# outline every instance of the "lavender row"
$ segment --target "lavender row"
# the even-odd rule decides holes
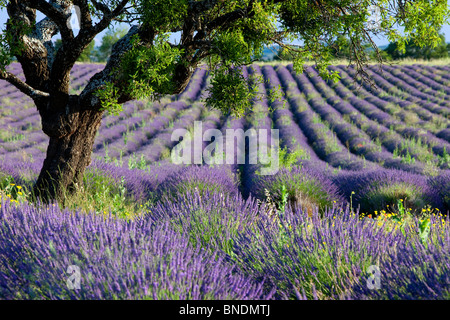
[[[386,70],[398,78],[411,85],[433,98],[439,97],[443,100],[444,104],[446,99],[450,94],[450,88],[443,86],[435,81],[419,73],[407,66],[403,66],[399,68],[395,68],[390,66],[383,66],[383,69]]]
[[[194,122],[201,115],[201,108],[198,104],[193,106],[184,112],[173,122],[173,126],[170,126],[161,131],[157,131],[158,133],[141,146],[131,147],[132,148],[141,155],[143,155],[146,161],[150,163],[158,161],[163,157],[170,157],[170,149],[175,146],[176,142],[171,140],[171,137],[174,130],[179,129],[186,129],[192,126]],[[124,150],[127,149],[123,146],[121,147],[117,147],[116,152],[118,157],[120,150]],[[123,159],[125,160],[129,158],[130,154]],[[134,142],[129,141],[133,146]]]
[[[403,123],[392,118],[388,113],[379,110],[379,109],[388,111],[392,109],[391,105],[389,103],[382,100],[364,90],[364,88],[359,88],[361,94],[364,95],[364,99],[370,103],[368,104],[375,106],[375,108],[366,109],[370,106],[360,102],[361,100],[355,97],[351,98],[353,105],[357,107],[362,112],[368,115],[384,126],[394,130],[403,135],[405,139],[410,139],[412,138],[424,143],[435,155],[444,156],[446,152],[450,147],[450,144],[427,131],[420,128],[408,127]],[[350,82],[346,72],[340,67],[340,71],[344,76],[341,82],[351,88],[355,89],[354,84]],[[422,149],[417,155],[419,159],[424,157],[419,154],[422,152],[428,154],[431,152]],[[431,153],[429,157],[434,158]]]
[[[367,118],[354,107],[354,103],[350,104],[338,96],[336,96],[334,91],[330,87],[326,86],[324,82],[317,78],[317,73],[311,69],[308,71],[314,74],[310,79],[333,108],[334,112],[326,108],[324,112],[329,111],[324,115],[333,125],[334,130],[343,129],[341,134],[342,138],[346,140],[346,143],[351,150],[369,160],[388,168],[396,168],[408,171],[423,172],[423,167],[418,165],[412,166],[404,164],[400,159],[394,159],[392,153],[383,145],[391,146],[396,141],[394,137],[389,137],[391,132],[387,129],[383,130],[377,123]],[[335,89],[341,93],[345,91],[337,84]],[[349,100],[352,92],[346,92],[344,96]],[[348,127],[348,121],[353,125]],[[380,141],[379,145],[374,141]],[[336,119],[340,120],[338,123]]]
[[[344,114],[361,129],[371,137],[380,148],[386,148],[394,158],[382,160],[385,161],[383,165],[390,168],[396,168],[419,173],[429,171],[435,171],[436,163],[435,157],[427,147],[422,145],[420,139],[417,141],[413,139],[406,139],[402,137],[392,129],[379,124],[380,120],[384,117],[389,118],[385,115],[374,106],[366,101],[353,97],[349,100],[351,104],[343,103],[334,104],[334,107]],[[364,114],[368,114],[370,118],[376,119],[374,121],[365,117]],[[424,162],[416,161],[416,158]],[[339,92],[337,85],[336,92]]]
[[[420,105],[423,103],[416,103],[406,100],[401,99],[391,95],[380,87],[375,88],[366,82],[362,82],[362,86],[367,90],[367,95],[369,96],[373,95],[381,99],[391,103],[389,106],[388,112],[397,114],[407,124],[419,125],[428,129],[434,132],[441,129],[449,123],[447,119],[441,115],[432,112]],[[374,74],[375,81],[378,83],[383,82],[384,84],[385,80]],[[348,71],[354,78],[354,71],[350,69]],[[407,99],[411,100],[411,96],[406,96]],[[365,90],[363,95],[366,95]],[[418,120],[418,117],[423,120]]]
[[[392,155],[383,148],[375,144],[369,135],[353,124],[348,122],[338,110],[333,107],[337,104],[345,102],[338,98],[332,90],[313,68],[308,68],[306,71],[309,77],[307,78],[313,86],[309,94],[315,96],[322,95],[324,99],[327,103],[322,103],[322,98],[314,98],[310,100],[311,104],[323,119],[328,122],[340,139],[344,141],[349,151],[368,160],[369,164],[372,162],[383,166],[387,161],[391,165],[398,164],[399,161],[392,161]],[[376,166],[372,166],[374,169]]]
[[[415,103],[431,112],[445,117],[447,113],[445,108],[429,101],[426,96],[424,100],[420,98],[421,93],[413,88],[408,92],[403,91],[398,88],[388,81],[382,77],[374,70],[367,69],[367,71],[374,81],[376,85],[386,91],[388,95],[393,95],[410,102]],[[352,68],[348,68],[348,72],[354,79],[355,72]]]
[[[143,110],[137,111],[131,110],[130,106],[126,115],[124,115],[116,121],[112,123],[110,122],[100,127],[94,146],[94,152],[99,152],[107,145],[109,145],[120,139],[131,131],[132,132],[141,128],[151,119],[153,119],[160,110],[164,108],[168,108],[168,106],[164,106],[156,103],[154,103]],[[111,117],[107,117],[102,121],[107,122]],[[132,105],[134,102],[128,102],[127,105]]]
[[[376,72],[369,69],[367,71],[374,81],[377,86],[378,87],[386,91],[386,96],[379,98],[383,98],[392,101],[389,96],[398,96],[404,102],[400,102],[401,106],[408,106],[408,102],[415,104],[420,107],[431,112],[432,113],[438,115],[442,119],[446,119],[446,115],[447,113],[446,108],[431,102],[427,99],[420,99],[421,92],[405,92],[396,87],[391,83],[382,77]],[[356,74],[354,68],[349,68],[344,70],[348,72],[354,80]],[[363,85],[370,93],[374,90],[369,87],[367,83],[363,83]],[[342,71],[343,67],[339,66]]]
[[[397,86],[403,92],[403,96],[405,96],[405,99],[418,103],[421,101],[423,106],[430,108],[430,111],[436,112],[437,111],[441,114],[445,116],[450,112],[449,108],[449,104],[442,101],[436,98],[426,94],[420,91],[413,86],[408,84],[387,72],[383,72],[384,79],[393,85]],[[375,66],[370,66],[370,74],[375,74],[380,71],[378,71]],[[408,97],[404,95],[412,95],[408,98]]]
[[[295,121],[294,116],[289,107],[290,99],[298,93],[298,91],[292,91],[293,87],[288,85],[290,80],[286,72],[288,70],[277,68],[278,76],[272,67],[265,66],[262,70],[267,80],[267,88],[270,90],[274,90],[281,87],[283,83],[288,99],[286,99],[283,95],[280,100],[276,100],[272,103],[271,107],[273,111],[271,112],[272,120],[277,128],[280,130],[280,136],[282,143],[292,153],[296,153],[299,160],[308,160],[315,161],[324,165],[325,164],[317,155],[308,143],[307,138]]]
[[[449,125],[445,115],[441,115],[444,111],[441,106],[436,109],[435,105],[427,102],[425,103],[422,101],[418,101],[418,99],[411,96],[407,96],[406,99],[409,101],[399,101],[399,106],[404,108],[411,107],[411,110],[416,111],[419,115],[427,112],[424,110],[431,110],[435,116],[431,118],[431,121],[424,125],[425,128],[429,128],[434,131],[438,131],[442,126]],[[386,84],[386,81],[375,73],[372,73],[371,75],[375,81],[378,86],[389,92],[390,88],[394,88]],[[436,137],[446,140],[448,142],[450,142],[450,129],[446,128],[448,129],[443,129],[436,133]],[[379,97],[388,101],[396,101],[394,97],[389,96]],[[367,86],[369,84],[363,83],[364,87],[366,87],[369,91],[373,90]],[[352,74],[355,74],[351,69],[349,70],[345,69]],[[413,104],[412,106],[408,104],[410,100]],[[427,109],[422,109],[417,106],[422,106]],[[346,79],[343,79],[344,84]]]
[[[340,166],[345,169],[358,170],[366,168],[374,168],[379,166],[376,163],[369,161],[357,156],[344,146],[341,141],[337,136],[337,133],[329,129],[335,141],[335,146],[339,148],[339,152],[334,155]],[[306,96],[307,101],[303,98],[301,98],[304,102],[308,104],[309,108],[316,110],[323,110],[322,103],[317,92],[304,74],[301,75],[295,75],[295,79],[300,89]],[[328,121],[324,122],[321,119],[313,110],[313,114],[312,118],[308,120],[304,119],[305,123],[305,126],[308,126],[308,122],[317,123],[323,126],[324,125],[329,128],[329,124]],[[330,106],[325,103],[325,107],[329,110],[333,110]],[[293,73],[292,66],[286,67]],[[338,134],[342,137],[342,131]],[[328,158],[326,162],[330,162]],[[312,140],[316,142],[316,139]]]
[[[189,101],[194,101],[198,100],[202,95],[202,93],[205,88],[206,83],[206,79],[209,73],[207,71],[205,67],[200,67],[202,68],[197,68],[192,77],[188,85],[182,93],[177,96],[179,100],[185,99]]]
[[[408,231],[404,234],[385,223],[380,228],[374,220],[359,220],[357,215],[352,215],[350,211],[333,208],[320,215],[316,212],[312,215],[306,214],[305,210],[298,209],[285,211],[278,219],[268,218],[260,222],[254,227],[239,235],[234,247],[235,256],[243,269],[256,278],[261,277],[269,280],[268,286],[276,284],[275,298],[286,299],[300,299],[305,296],[309,299],[427,299],[443,299],[448,293],[448,273],[450,266],[447,256],[449,231],[439,227],[439,219],[433,218],[432,222],[438,225],[435,229],[438,238],[428,248],[422,244],[420,238],[415,231]],[[379,267],[389,284],[385,286],[383,281],[381,290],[371,290],[367,286],[373,267]],[[418,229],[418,221],[413,226]]]

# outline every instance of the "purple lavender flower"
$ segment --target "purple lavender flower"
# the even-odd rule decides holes
[[[185,234],[174,231],[168,223],[160,222],[156,225],[149,220],[141,220],[130,222],[100,215],[61,211],[57,205],[39,209],[27,205],[13,206],[3,202],[0,211],[0,296],[5,299],[190,299],[270,299],[272,292],[264,293],[262,283],[240,274],[234,265],[224,260],[224,256],[216,251],[212,253],[190,245]],[[70,270],[75,270],[76,274],[69,274]]]

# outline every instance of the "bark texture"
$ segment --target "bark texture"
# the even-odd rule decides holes
[[[52,199],[63,199],[65,194],[74,192],[78,190],[82,187],[83,176],[86,168],[91,162],[91,156],[96,135],[102,120],[103,111],[84,109],[77,105],[79,99],[73,99],[74,101],[69,103],[67,109],[73,113],[51,114],[42,115],[42,124],[44,132],[49,135],[50,139],[44,164],[34,188],[35,193],[40,198],[46,202]]]

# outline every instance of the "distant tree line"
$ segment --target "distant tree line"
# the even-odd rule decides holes
[[[111,53],[112,47],[117,41],[127,34],[128,29],[122,28],[115,29],[109,29],[103,37],[100,46],[95,46],[95,40],[93,40],[85,50],[81,54],[77,61],[80,62],[106,62],[109,57]],[[57,50],[61,47],[62,43],[61,39],[57,39],[55,42],[55,50]]]
[[[415,44],[414,39],[410,39],[406,45],[404,53],[400,52],[397,43],[390,43],[387,48],[383,50],[386,54],[386,56],[391,58],[392,60],[396,60],[408,58],[417,59],[423,59],[427,60],[445,58],[449,57],[450,45],[445,42],[445,36],[442,34],[440,34],[441,41],[437,47],[433,48],[429,46],[425,46],[421,47]]]
[[[445,58],[450,57],[450,43],[446,43],[444,34],[440,34],[441,41],[438,46],[433,48],[429,46],[425,46],[421,47],[415,44],[415,39],[413,38],[409,39],[405,46],[405,51],[401,52],[397,43],[391,43],[384,49],[380,51],[380,53],[384,60],[399,60],[408,58],[415,59],[421,59],[428,60]],[[351,50],[352,46],[349,39],[343,36],[337,38],[331,46],[329,52],[333,57],[335,59],[340,59],[355,60],[355,53]],[[280,48],[272,60],[293,60],[292,52],[285,48]],[[375,51],[371,49],[370,44],[363,44],[360,46],[369,51],[369,55],[371,59],[375,60]]]

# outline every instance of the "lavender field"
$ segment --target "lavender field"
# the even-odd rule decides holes
[[[261,95],[243,118],[237,118],[203,106],[209,79],[207,69],[199,68],[183,94],[163,98],[160,102],[136,101],[126,103],[119,116],[105,115],[94,145],[93,162],[87,169],[83,190],[66,201],[45,206],[32,202],[30,192],[44,161],[48,138],[41,130],[40,117],[31,100],[4,81],[0,81],[0,299],[380,299],[450,299],[450,131],[450,66],[440,65],[369,66],[368,71],[375,85],[355,79],[355,69],[340,65],[329,68],[340,72],[341,80],[336,83],[324,81],[312,66],[299,76],[289,65],[254,65],[243,68],[244,77],[255,74],[264,77],[258,92],[268,93],[278,88],[282,94],[277,100]],[[218,165],[178,165],[171,162],[171,151],[178,143],[170,138],[175,129],[194,131],[194,121],[202,121],[202,130],[217,129],[225,135],[226,129],[278,129],[280,141],[280,169],[275,175],[261,175],[262,164],[239,163]],[[101,64],[77,64],[72,73],[72,93],[80,92],[91,76],[103,68]],[[80,276],[78,288],[68,285],[71,275],[68,266],[76,266]],[[14,63],[9,68],[16,74],[21,74],[20,65]]]

